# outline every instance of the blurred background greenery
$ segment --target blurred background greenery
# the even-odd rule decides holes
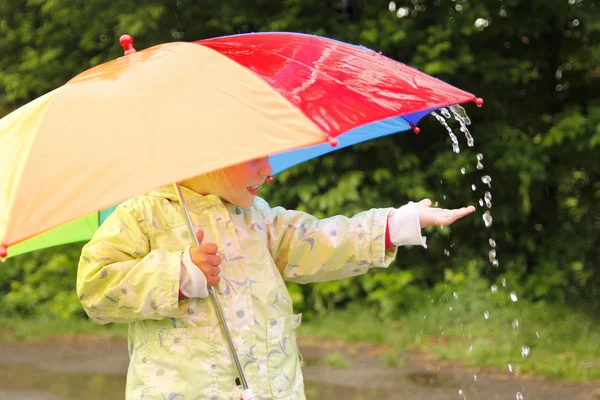
[[[595,318],[600,306],[600,161],[600,13],[595,0],[385,0],[149,0],[141,3],[124,0],[0,0],[0,116],[68,81],[80,71],[123,55],[117,40],[123,32],[134,36],[137,49],[168,41],[188,41],[228,34],[264,31],[295,31],[328,36],[374,49],[485,99],[483,108],[466,105],[476,146],[468,148],[462,139],[460,154],[452,153],[447,131],[430,115],[420,123],[421,134],[406,132],[338,151],[281,173],[262,195],[272,204],[301,209],[321,217],[338,214],[349,215],[370,207],[398,206],[427,196],[446,208],[477,204],[477,214],[446,228],[427,228],[428,248],[401,249],[393,267],[352,279],[308,285],[290,285],[297,311],[305,313],[305,333],[390,343],[400,350],[411,346],[434,348],[439,357],[463,360],[471,364],[504,366],[515,361],[525,371],[547,376],[588,380],[600,377],[598,327]],[[70,330],[86,318],[73,290],[80,244],[72,244],[15,257],[0,265],[0,326],[10,327],[11,337],[41,335],[36,320],[54,321]],[[492,227],[485,227],[481,214],[488,208],[477,203],[487,189],[492,193]],[[489,239],[495,240],[498,266],[491,265]],[[491,190],[480,181],[485,174],[492,177]],[[483,170],[475,168],[478,152],[483,155]],[[439,337],[455,338],[440,344]]]

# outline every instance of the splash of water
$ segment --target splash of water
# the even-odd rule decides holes
[[[524,400],[524,396],[523,395],[520,391],[516,393],[516,400]]]
[[[471,121],[463,107],[459,105],[454,105],[449,107],[454,117],[459,123],[460,127],[460,131],[464,134],[467,140],[467,144],[470,148],[474,146],[474,140],[467,127],[467,125],[471,125]]]
[[[431,112],[431,116],[432,114],[446,129],[452,142],[452,148],[454,153],[460,153],[460,149],[458,139],[451,128],[447,123],[445,118],[434,111],[435,112]]]

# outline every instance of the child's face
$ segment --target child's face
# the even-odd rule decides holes
[[[242,208],[248,208],[252,206],[255,198],[266,179],[273,171],[271,166],[267,157],[253,160],[228,167],[223,170],[228,182],[221,185],[219,195],[226,200]]]

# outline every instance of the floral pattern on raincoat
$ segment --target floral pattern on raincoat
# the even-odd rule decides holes
[[[126,387],[127,399],[240,399],[240,392],[235,382],[236,369],[214,307],[210,298],[179,298],[178,294],[182,252],[192,241],[174,189],[164,188],[122,203],[97,231],[91,241],[83,248],[78,270],[77,289],[80,300],[88,316],[99,323],[120,322],[129,323],[128,345],[130,358]],[[215,242],[222,258],[220,283],[215,287],[247,380],[258,399],[305,399],[304,387],[295,333],[302,316],[293,313],[292,302],[284,281],[304,283],[332,280],[363,274],[373,267],[387,267],[395,257],[395,249],[385,250],[385,232],[388,215],[392,209],[373,209],[350,218],[339,216],[321,220],[302,212],[270,207],[259,197],[251,208],[243,210],[212,195],[204,196],[182,187],[195,229],[204,229],[204,243]]]

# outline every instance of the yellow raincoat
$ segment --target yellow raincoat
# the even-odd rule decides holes
[[[128,343],[130,362],[127,379],[127,399],[240,399],[240,393],[235,383],[236,370],[211,299],[178,298],[182,251],[192,243],[175,190],[164,188],[122,203],[97,231],[93,238],[83,249],[78,272],[77,289],[80,300],[88,316],[99,323],[129,322]],[[204,230],[204,243],[217,243],[222,260],[221,282],[215,287],[249,385],[259,399],[305,399],[304,388],[295,334],[302,315],[293,314],[292,302],[284,281],[304,283],[339,279],[365,273],[372,267],[387,267],[395,257],[395,249],[385,251],[385,232],[388,215],[392,209],[374,209],[349,218],[340,216],[319,220],[305,213],[270,207],[264,200],[257,198],[252,208],[243,210],[212,195],[204,196],[182,187],[195,228]]]

